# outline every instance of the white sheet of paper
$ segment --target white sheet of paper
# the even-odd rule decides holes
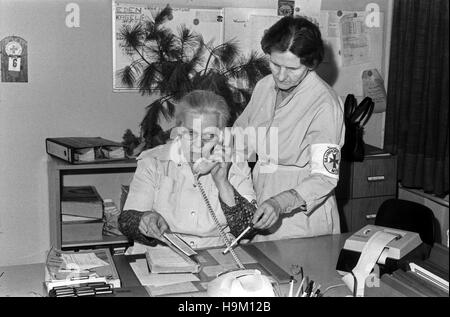
[[[363,92],[364,96],[367,96],[371,98],[375,104],[374,113],[378,113],[386,111],[387,99],[387,95],[386,90],[384,85],[384,81],[377,69],[372,69],[368,70],[365,70],[362,75],[363,87]]]
[[[275,8],[271,9],[261,8],[225,8],[224,11],[225,15],[224,20],[224,41],[234,40],[238,42],[239,47],[244,55],[248,55],[254,48],[250,45],[252,41],[252,31],[250,23],[250,17],[258,15],[263,16],[277,16],[277,11]],[[259,45],[256,49],[261,55],[263,53]]]
[[[321,20],[320,19],[320,13],[322,2],[322,0],[295,0],[295,8],[299,8],[301,10],[295,12],[295,14],[300,14],[298,15],[306,16],[312,18],[317,21]]]
[[[134,262],[130,263],[130,265],[138,278],[141,284],[145,286],[151,285],[154,286],[164,286],[168,285],[194,281],[199,281],[198,277],[193,274],[178,273],[174,274],[157,274],[149,272],[146,259],[138,259]]]
[[[81,271],[91,269],[97,267],[106,266],[109,264],[102,260],[95,255],[95,253],[88,253],[66,254],[61,254],[61,255],[65,263],[65,265],[71,269],[77,269]]]
[[[190,282],[182,282],[184,283],[179,283],[167,285],[159,286],[147,286],[150,291],[151,295],[154,296],[168,295],[172,296],[176,294],[194,292],[200,292],[195,285]]]
[[[369,42],[365,25],[365,12],[359,12],[356,17],[353,13],[344,15],[340,20],[340,30],[342,53],[342,65],[344,66],[355,65],[365,63],[370,61]]]

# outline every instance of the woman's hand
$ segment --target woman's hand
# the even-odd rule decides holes
[[[194,163],[192,167],[193,173],[199,175],[203,175],[207,174],[212,171],[213,168],[219,164],[219,163],[202,157]]]
[[[217,163],[211,170],[211,175],[213,179],[217,186],[222,185],[226,182],[228,182],[228,173],[231,166],[231,162],[220,162],[222,163]]]
[[[267,229],[274,225],[278,221],[281,211],[281,207],[276,201],[272,199],[268,199],[261,204],[258,208],[253,217],[254,228],[262,230]]]
[[[144,214],[141,218],[139,225],[139,229],[142,234],[149,237],[164,241],[162,234],[170,228],[164,218],[158,213],[154,211],[149,211],[144,213]]]

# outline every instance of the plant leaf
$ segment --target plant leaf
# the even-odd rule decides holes
[[[147,111],[143,119],[140,124],[142,137],[147,141],[151,139],[151,137],[157,133],[159,125],[158,126],[159,116],[161,112],[162,105],[161,100],[163,98],[159,98],[146,107]]]
[[[136,49],[140,46],[145,34],[141,23],[137,23],[132,26],[128,25],[123,25],[120,31],[120,34],[124,43],[125,47],[130,47]]]
[[[178,36],[180,48],[182,54],[181,58],[187,62],[194,57],[199,50],[203,49],[203,37],[199,34],[193,32],[189,29],[183,23],[178,29]]]
[[[174,116],[175,112],[175,106],[171,101],[170,99],[166,99],[161,108],[161,112],[166,120],[169,121]]]
[[[240,51],[238,47],[237,41],[233,40],[224,43],[214,48],[212,52],[215,58],[214,63],[216,67],[225,67],[227,68],[231,66],[238,56]]]
[[[173,11],[169,4],[163,9],[155,16],[154,21],[155,26],[158,27],[162,24],[166,22],[172,15]]]
[[[121,83],[127,87],[131,88],[133,87],[136,80],[136,76],[134,68],[129,65],[118,71],[118,75],[120,79]]]
[[[139,80],[138,85],[140,89],[141,94],[143,95],[146,93],[150,95],[155,88],[158,84],[158,73],[157,66],[155,63],[151,63],[144,68],[143,73]]]
[[[270,74],[270,69],[266,56],[260,55],[253,50],[247,58],[242,58],[237,65],[233,67],[230,71],[227,71],[227,74],[231,77],[241,80],[246,80],[247,84],[250,89],[253,89],[257,82],[265,76]]]

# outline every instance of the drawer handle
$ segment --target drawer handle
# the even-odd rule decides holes
[[[371,220],[376,218],[376,214],[369,214],[365,216],[367,220]]]
[[[385,176],[383,175],[379,175],[381,176],[371,176],[367,177],[368,182],[374,182],[381,181],[385,180]]]

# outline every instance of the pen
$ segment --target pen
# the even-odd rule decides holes
[[[319,283],[317,286],[315,282],[314,285],[312,289],[310,297],[316,297],[316,294],[318,290],[319,290],[321,286]]]
[[[292,275],[290,278],[290,284],[289,293],[288,297],[293,297],[293,290],[294,282],[294,278]]]
[[[221,253],[226,254],[233,246],[237,244],[240,239],[250,230],[253,228],[253,225],[249,225],[237,238],[233,240],[229,247],[228,247]]]
[[[303,268],[301,265],[300,269],[300,273],[302,280],[301,289],[302,294],[303,292],[303,285],[304,275]]]
[[[308,285],[306,292],[307,293],[307,297],[310,297],[310,293],[311,294],[314,283],[314,282],[315,281],[311,280]]]
[[[296,293],[295,297],[299,297],[300,291],[303,295],[303,283],[304,283],[306,279],[304,278],[303,278],[300,284]]]
[[[315,292],[314,295],[314,297],[319,297],[320,291],[320,284],[319,286]]]

